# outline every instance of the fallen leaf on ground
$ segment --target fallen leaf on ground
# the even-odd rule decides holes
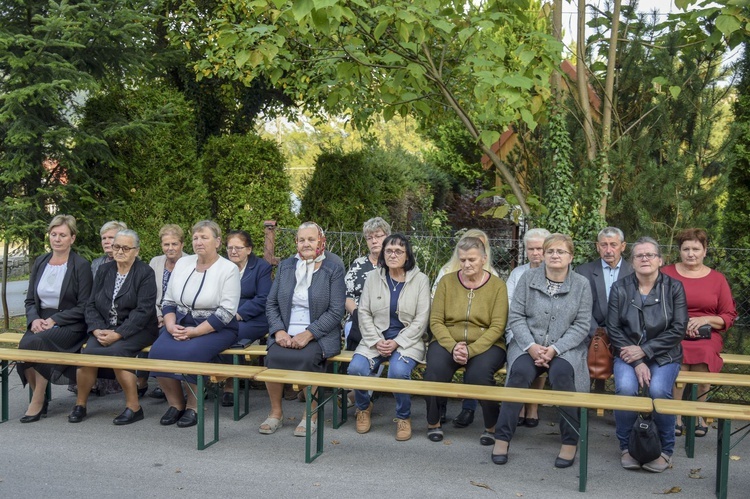
[[[494,492],[494,491],[490,486],[485,483],[470,481],[470,484],[475,486],[478,487],[484,488],[490,490]]]
[[[181,471],[178,467],[175,471],[175,473],[181,473]]]
[[[677,486],[674,486],[673,488],[667,489],[662,492],[654,493],[657,494],[670,494],[679,493],[681,492],[681,488]]]
[[[321,485],[319,482],[315,482],[316,483],[312,483],[314,484],[312,485],[317,487]]]
[[[452,443],[452,441],[448,439],[447,439],[443,441],[443,444],[446,445],[451,445]]]
[[[523,494],[519,492],[520,493],[516,493],[516,496],[519,497],[523,497]]]
[[[332,440],[331,443],[332,445],[336,445],[340,444],[340,441],[336,440]]]
[[[730,459],[734,461],[738,461],[742,458],[740,456],[736,455],[732,455],[731,454]]]
[[[694,479],[700,479],[704,478],[700,475],[701,469],[702,468],[699,468],[695,469],[691,469],[689,474],[688,477]]]

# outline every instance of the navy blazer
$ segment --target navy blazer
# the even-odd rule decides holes
[[[57,311],[51,317],[59,327],[68,327],[71,331],[85,333],[86,325],[84,320],[85,306],[91,292],[92,284],[92,276],[90,263],[75,252],[70,251],[67,264],[67,270],[62,283],[59,303]],[[37,288],[46,266],[52,257],[52,253],[48,253],[37,258],[32,266],[25,304],[27,324],[29,330],[33,321],[41,318],[41,303],[37,292]]]
[[[239,324],[240,337],[244,337],[242,333],[244,329],[268,329],[268,321],[266,315],[266,301],[272,286],[272,281],[271,277],[272,267],[269,263],[254,254],[250,254],[241,279],[241,290],[239,304],[237,312],[242,319]]]
[[[144,342],[148,343],[147,339],[155,340],[158,335],[158,327],[155,304],[156,300],[156,283],[153,270],[150,266],[137,258],[133,264],[114,301],[117,313],[117,323],[114,327],[110,325],[109,316],[117,271],[117,265],[115,261],[105,263],[100,266],[96,276],[94,287],[86,307],[85,315],[89,333],[97,329],[113,329],[125,339],[144,337]]]
[[[582,275],[587,278],[590,283],[593,301],[592,310],[592,319],[590,323],[589,338],[593,337],[595,332],[598,327],[606,327],[606,320],[608,312],[608,305],[606,289],[602,267],[602,261],[600,257],[595,260],[578,266],[575,270],[578,274]],[[633,273],[633,269],[631,265],[623,256],[618,276],[618,281]]]

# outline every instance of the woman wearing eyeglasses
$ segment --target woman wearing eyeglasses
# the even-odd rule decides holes
[[[590,383],[587,362],[587,346],[585,341],[588,336],[592,297],[587,279],[571,270],[575,246],[570,236],[557,233],[547,237],[543,243],[544,262],[541,267],[527,270],[517,282],[510,308],[508,328],[514,333],[508,345],[508,371],[506,381],[506,387],[529,388],[534,380],[544,372],[548,372],[548,379],[553,390],[576,392],[588,392]],[[524,404],[504,402],[501,406],[495,434],[496,441],[491,457],[494,464],[503,465],[508,462],[509,445],[517,426],[519,411]],[[579,417],[577,408],[561,407],[560,430],[562,445],[553,466],[560,468],[572,467],[577,449]]]
[[[662,259],[658,243],[652,238],[642,237],[633,244],[631,261],[634,273],[614,283],[610,292],[607,320],[607,329],[614,352],[614,376],[616,395],[636,396],[640,388],[648,388],[649,396],[653,399],[657,398],[672,399],[672,389],[679,371],[683,354],[681,344],[688,322],[688,315],[685,292],[679,281],[661,272]],[[670,466],[675,442],[675,416],[653,413],[661,442],[662,452],[658,458],[648,463],[640,463],[628,453],[629,436],[638,414],[631,411],[614,411],[617,435],[623,468],[631,470],[643,469],[656,473],[662,472]]]
[[[221,244],[221,229],[214,221],[204,220],[195,224],[192,229],[192,244],[195,254],[181,258],[174,267],[162,305],[164,316],[164,326],[149,353],[149,358],[186,361],[209,362],[216,360],[219,353],[237,342],[238,323],[236,316],[240,295],[240,278],[237,266],[219,255]],[[175,424],[182,428],[197,425],[196,376],[184,376],[172,373],[151,373],[157,378],[170,406],[159,423],[164,426]],[[185,378],[190,386],[184,390],[180,382]]]
[[[135,357],[143,348],[152,344],[158,333],[155,304],[156,300],[156,284],[153,270],[138,258],[140,243],[137,232],[126,229],[118,232],[110,246],[114,261],[102,264],[98,270],[92,292],[86,307],[86,320],[89,336],[81,354],[104,355],[120,357]],[[125,394],[126,409],[112,421],[116,425],[126,425],[142,420],[144,416],[139,401],[135,372],[114,368],[114,374]],[[87,400],[99,372],[98,367],[78,367],[77,372],[78,389],[76,403],[68,418],[71,423],[81,422],[87,416]]]
[[[249,344],[264,337],[268,334],[268,323],[265,310],[267,297],[272,285],[271,273],[273,269],[269,263],[253,254],[253,244],[250,234],[241,230],[229,231],[227,238],[227,253],[229,260],[236,264],[240,272],[241,288],[239,305],[236,314],[236,318],[238,322],[238,342],[244,345]],[[231,378],[226,380],[221,403],[223,407],[231,407],[233,403],[233,385]]]

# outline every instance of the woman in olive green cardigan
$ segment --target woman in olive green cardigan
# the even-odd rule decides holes
[[[502,367],[506,358],[504,334],[508,311],[507,290],[503,280],[482,269],[487,257],[484,244],[479,238],[467,237],[458,242],[457,248],[461,267],[459,271],[445,276],[440,280],[433,300],[430,321],[431,330],[434,337],[428,348],[424,379],[429,381],[450,382],[455,372],[465,366],[464,383],[491,386],[495,384],[494,373]],[[428,397],[427,403],[428,439],[439,443],[443,438],[443,432],[440,422],[439,397]],[[499,412],[498,403],[481,401],[485,429],[480,438],[481,445],[494,445],[494,425]]]

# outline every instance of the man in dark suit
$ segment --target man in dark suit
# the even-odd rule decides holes
[[[596,248],[601,258],[581,265],[574,270],[589,280],[593,297],[592,314],[588,342],[593,337],[597,329],[605,327],[608,305],[609,291],[614,282],[632,273],[632,266],[621,256],[627,245],[623,233],[618,227],[606,227],[598,233]],[[596,380],[596,389],[603,391],[604,380]]]

